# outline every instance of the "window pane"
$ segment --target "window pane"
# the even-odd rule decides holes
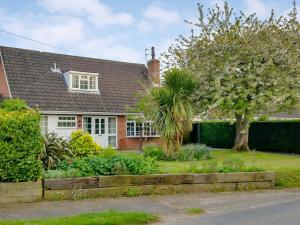
[[[105,119],[101,119],[101,134],[105,134]]]
[[[84,117],[83,120],[83,130],[91,134],[92,126],[91,119],[92,121],[91,117]]]
[[[96,76],[90,76],[89,79],[89,89],[93,89],[92,90],[96,89]]]
[[[95,134],[99,134],[99,119],[95,119]]]
[[[116,136],[109,136],[108,139],[108,145],[112,147],[116,147]]]
[[[88,88],[88,80],[82,80],[81,78],[80,83],[80,89],[87,90]]]
[[[151,132],[151,123],[149,122],[145,122],[144,125],[144,136],[150,136]]]
[[[127,121],[127,136],[134,136],[134,124],[136,124],[132,121]]]
[[[142,123],[136,123],[136,136],[140,136],[142,129]]]
[[[77,75],[72,75],[72,88],[79,88],[79,76]]]
[[[108,133],[111,134],[116,134],[116,118],[112,117],[111,116],[108,120]]]
[[[41,131],[43,134],[47,134],[48,132],[48,116],[42,116],[40,123]]]

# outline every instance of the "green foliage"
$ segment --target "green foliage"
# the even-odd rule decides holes
[[[0,104],[0,108],[4,109],[6,111],[20,111],[27,108],[26,102],[24,100],[17,98],[13,99],[7,99],[3,100]]]
[[[221,163],[216,160],[212,160],[207,162],[205,162],[201,165],[200,169],[197,168],[195,172],[202,173],[224,173],[243,172],[255,172],[264,171],[263,169],[255,165],[250,165],[252,166],[246,165],[246,164],[245,160],[244,160],[239,157],[233,156],[234,157],[229,157],[223,160]]]
[[[187,210],[186,208],[186,212],[189,214],[198,214],[196,215],[203,214],[205,212],[204,209],[200,208],[188,208]]]
[[[70,148],[76,157],[84,157],[92,155],[96,155],[100,153],[101,149],[101,148],[94,140],[92,136],[88,133],[81,130],[76,131],[72,132],[71,137],[69,143]]]
[[[115,156],[118,155],[118,151],[117,150],[110,147],[106,148],[103,148],[98,155],[103,158],[110,158]]]
[[[153,159],[144,157],[140,155],[133,156],[121,155],[117,155],[115,156],[103,157],[97,156],[93,156],[85,157],[81,159],[74,159],[73,161],[67,160],[59,163],[57,169],[64,170],[75,169],[81,172],[81,176],[89,176],[112,175],[141,175],[155,173],[159,172],[158,170],[158,166]]]
[[[161,87],[155,87],[151,89],[149,94],[144,97],[141,101],[143,104],[140,103],[141,111],[144,112],[145,116],[154,122],[155,127],[162,139],[164,145],[163,147],[165,152],[170,155],[174,152],[179,151],[183,141],[184,133],[192,129],[192,120],[194,113],[192,104],[193,102],[192,95],[197,88],[198,87],[193,75],[186,71],[177,69],[172,69],[164,72],[164,81]]]
[[[170,155],[165,153],[162,148],[156,145],[150,144],[151,145],[146,145],[144,148],[144,154],[146,157],[150,157],[154,158],[158,160],[169,161],[184,161],[199,160],[203,160],[210,159],[210,153],[208,149],[205,145],[194,144],[184,145],[179,152],[174,152]]]
[[[187,68],[193,71],[197,76],[200,88],[193,94],[197,96],[195,103],[200,113],[216,118],[236,118],[239,129],[239,133],[235,147],[237,149],[244,150],[248,149],[247,136],[250,121],[256,116],[262,113],[269,115],[277,112],[294,110],[299,107],[300,85],[300,66],[299,62],[300,40],[300,27],[297,17],[297,10],[294,2],[293,10],[284,16],[274,16],[274,11],[270,12],[270,17],[262,20],[255,14],[250,15],[243,12],[236,12],[225,2],[224,7],[216,6],[209,10],[209,14],[204,13],[203,5],[199,5],[199,20],[195,23],[189,22],[198,32],[194,32],[188,37],[180,36],[176,44],[172,45],[163,57],[163,61],[169,69],[174,67]]]
[[[112,211],[105,211],[92,213],[78,214],[80,215],[52,218],[35,219],[21,220],[6,220],[0,221],[0,225],[63,225],[121,225],[134,225],[149,224],[158,221],[158,217],[152,214],[141,212],[121,212],[110,210]]]
[[[11,111],[12,107],[7,107],[8,111],[0,109],[0,176],[0,182],[9,181],[35,181],[41,177],[42,169],[42,164],[39,158],[43,148],[43,139],[40,130],[40,114],[36,111],[27,109],[23,109],[20,111]],[[5,104],[10,105],[7,100]],[[10,100],[14,102],[16,100]],[[19,110],[18,106],[16,109]]]
[[[283,121],[268,121],[260,122],[262,121],[252,122],[249,131],[249,142],[250,148],[260,151],[268,151],[300,154],[300,120],[293,120],[289,121],[285,120]],[[209,146],[217,148],[230,148],[234,145],[235,131],[234,125],[229,122],[202,122],[197,126],[200,126],[200,142]],[[193,129],[197,130],[196,125]],[[198,134],[193,133],[194,136]]]
[[[44,136],[44,150],[41,159],[42,160],[44,169],[50,169],[54,167],[56,163],[67,157],[72,157],[73,155],[72,151],[69,149],[69,145],[67,141],[63,137],[59,137],[54,133],[49,133]]]

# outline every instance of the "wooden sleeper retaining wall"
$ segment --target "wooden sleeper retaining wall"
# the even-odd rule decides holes
[[[137,195],[158,194],[185,193],[191,193],[211,191],[232,191],[239,190],[262,189],[273,188],[275,181],[275,172],[243,172],[241,173],[231,173],[223,174],[219,173],[203,174],[164,174],[142,175],[103,176],[95,177],[56,179],[44,179],[44,199],[49,200],[80,199],[84,198],[99,197],[133,196]]]

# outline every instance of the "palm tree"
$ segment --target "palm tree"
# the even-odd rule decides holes
[[[193,105],[193,96],[198,86],[193,76],[188,71],[176,69],[172,69],[165,72],[162,86],[157,88],[153,88],[150,93],[150,102],[151,112],[154,123],[157,130],[160,134],[162,138],[166,154],[170,154],[174,151],[179,151],[182,144],[183,138],[185,132],[192,129],[192,119],[194,114]]]

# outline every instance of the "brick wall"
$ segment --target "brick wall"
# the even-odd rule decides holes
[[[10,97],[9,95],[9,91],[6,80],[4,72],[2,63],[1,62],[0,60],[0,95],[3,95],[3,97]]]
[[[124,116],[118,116],[117,120],[118,132],[118,149],[121,150],[138,150],[139,148],[139,138],[137,137],[129,137],[131,138],[126,137],[126,117]],[[161,142],[159,138],[149,138],[145,139],[144,137],[144,144],[149,143],[153,143],[160,144]]]

